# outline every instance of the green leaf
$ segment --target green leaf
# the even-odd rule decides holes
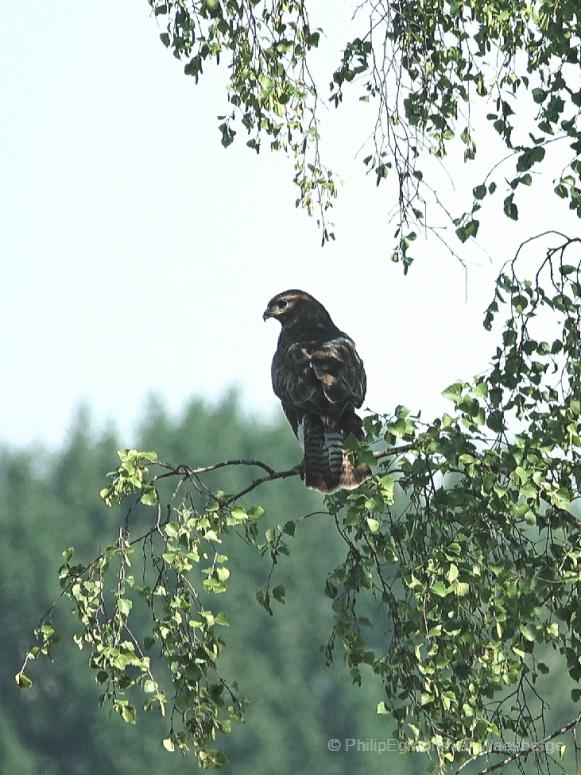
[[[263,507],[259,505],[255,505],[248,510],[248,517],[251,519],[259,519],[264,515],[265,511]]]
[[[129,704],[130,703],[125,704],[126,701],[120,701],[118,705],[118,710],[124,722],[130,724],[136,724],[136,711],[135,707]]]
[[[245,509],[241,506],[236,506],[231,509],[231,516],[235,519],[241,521],[246,521],[248,518],[248,514]]]
[[[529,625],[519,625],[519,629],[522,634],[524,638],[530,642],[534,642],[535,638],[535,634]]]
[[[215,568],[215,573],[219,581],[223,582],[227,581],[230,576],[230,572],[229,569],[223,566]]]
[[[456,229],[456,234],[462,243],[472,237],[476,237],[479,229],[479,221],[475,219],[472,219],[464,225],[460,226]]]
[[[130,599],[123,598],[119,598],[117,602],[117,606],[120,613],[125,616],[128,616],[132,608],[133,604]]]
[[[136,451],[136,454],[140,460],[153,463],[158,462],[159,459],[156,451]]]
[[[382,496],[387,505],[393,505],[394,501],[394,496],[395,476],[391,474],[387,474],[379,477],[379,483]]]
[[[272,590],[272,594],[275,600],[281,603],[285,604],[285,587],[282,585],[276,585]]]
[[[147,486],[144,490],[140,498],[140,502],[148,506],[153,506],[157,505],[158,501],[158,494],[156,489],[152,486]]]
[[[571,499],[569,491],[566,488],[562,487],[555,492],[551,494],[551,501],[556,507],[567,511],[571,503]]]
[[[515,196],[512,194],[505,198],[503,208],[504,206],[504,212],[510,219],[514,220],[518,220],[518,209],[513,200]]]
[[[15,676],[15,680],[17,684],[21,688],[28,688],[32,687],[33,683],[31,679],[22,672],[18,672]]]
[[[442,393],[441,395],[445,398],[455,403],[459,402],[461,398],[461,394],[465,386],[464,382],[456,382],[447,387]]]
[[[488,397],[489,393],[489,389],[487,383],[483,381],[475,385],[472,392],[476,396],[480,398],[484,398]]]
[[[445,585],[443,581],[438,581],[432,585],[431,589],[434,594],[442,598],[447,596],[451,592],[451,588]]]
[[[450,583],[454,582],[458,577],[459,575],[458,567],[453,563],[451,563],[450,566],[449,570],[447,574],[447,578]]]

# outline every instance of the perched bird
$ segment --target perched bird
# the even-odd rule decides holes
[[[367,479],[371,473],[367,465],[357,467],[353,464],[351,453],[345,449],[345,440],[351,432],[358,440],[363,437],[362,419],[354,411],[363,404],[366,390],[366,376],[363,364],[350,337],[337,328],[324,306],[309,294],[300,290],[286,290],[270,300],[262,319],[276,318],[282,326],[272,365],[272,382],[274,391],[281,401],[282,407],[304,451],[304,478],[306,486],[327,494],[341,488],[353,489]]]

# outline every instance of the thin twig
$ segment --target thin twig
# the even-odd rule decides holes
[[[501,768],[506,766],[516,760],[527,756],[532,752],[540,749],[553,739],[574,729],[581,723],[581,712],[577,717],[568,722],[542,739],[537,742],[533,743],[520,751],[516,751],[501,761],[479,772],[478,775],[486,775]],[[460,766],[456,772],[457,775],[466,767],[473,762],[483,756],[488,755],[491,751],[485,751],[470,758]]]

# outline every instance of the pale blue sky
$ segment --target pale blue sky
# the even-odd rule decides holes
[[[339,241],[321,250],[314,222],[295,209],[290,164],[281,156],[256,156],[241,143],[222,149],[215,115],[224,112],[223,76],[210,71],[197,87],[160,43],[146,0],[100,0],[96,2],[30,0],[4,4],[0,32],[0,213],[0,258],[4,282],[0,311],[4,372],[0,419],[0,441],[18,444],[39,441],[54,445],[64,439],[76,406],[83,400],[93,408],[97,426],[114,420],[128,445],[147,396],[157,392],[175,412],[193,395],[219,398],[230,385],[240,386],[246,407],[269,414],[279,409],[270,387],[270,363],[279,329],[273,321],[263,324],[261,314],[270,296],[288,287],[302,287],[321,299],[339,325],[354,337],[368,370],[368,406],[387,411],[399,402],[431,414],[445,405],[438,393],[457,377],[466,377],[485,369],[495,341],[481,329],[481,319],[499,263],[513,254],[520,238],[549,227],[576,228],[546,186],[534,188],[526,201],[526,223],[513,227],[497,212],[482,221],[481,246],[467,246],[469,268],[466,297],[464,272],[439,244],[429,239],[409,277],[388,260],[393,228],[385,219],[394,191],[388,187],[377,189],[353,157],[367,136],[365,117],[349,108],[337,119],[331,111],[325,120],[328,155],[346,181],[333,216]],[[452,158],[450,168],[456,190],[440,175],[454,203],[479,181],[467,177],[462,163]],[[485,170],[502,152],[488,133],[480,164]],[[330,41],[318,67],[331,66]]]

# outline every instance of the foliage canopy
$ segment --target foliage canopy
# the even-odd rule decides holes
[[[412,259],[411,246],[419,230],[426,229],[440,239],[440,230],[433,230],[432,208],[445,215],[461,243],[479,233],[479,214],[485,199],[500,195],[505,216],[517,221],[519,186],[530,186],[543,167],[546,146],[559,140],[571,147],[571,157],[566,167],[554,175],[554,192],[581,217],[581,76],[581,15],[577,0],[407,0],[352,3],[353,17],[332,72],[318,75],[316,50],[324,45],[326,32],[311,19],[321,12],[308,0],[257,2],[253,0],[148,0],[156,16],[165,21],[161,39],[177,58],[185,61],[185,73],[199,80],[208,62],[226,60],[229,70],[228,102],[231,109],[219,118],[223,146],[229,146],[240,131],[247,133],[247,145],[258,152],[265,145],[288,153],[294,161],[294,181],[298,188],[297,205],[318,213],[324,241],[334,236],[324,216],[337,194],[337,175],[324,164],[324,138],[321,128],[321,104],[327,101],[339,109],[349,91],[375,108],[363,162],[378,182],[395,175],[399,191],[393,259],[408,266]],[[476,158],[479,117],[483,113],[505,145],[509,156],[495,163],[483,180],[474,180],[472,204],[462,213],[442,202],[426,170],[430,155],[442,160],[454,142],[462,143],[465,162]]]

